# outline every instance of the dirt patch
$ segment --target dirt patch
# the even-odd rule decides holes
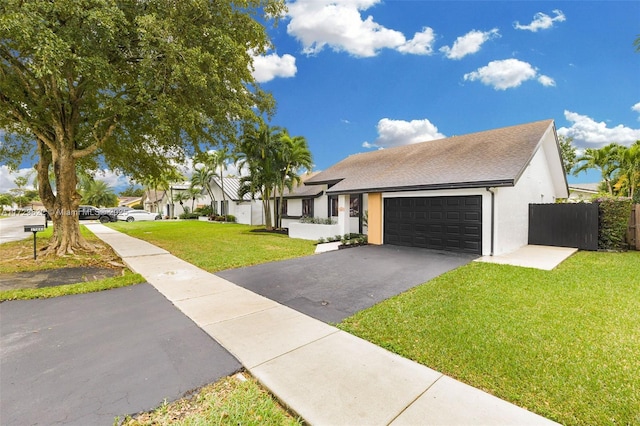
[[[25,272],[0,274],[0,291],[7,290],[30,288],[39,288],[86,282],[123,275],[123,268],[87,267],[69,267],[64,268]]]

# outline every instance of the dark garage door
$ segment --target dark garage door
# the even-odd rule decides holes
[[[421,247],[431,249],[455,251],[478,254],[482,253],[482,196],[457,196],[450,197],[385,198],[384,203],[384,243],[404,246]]]

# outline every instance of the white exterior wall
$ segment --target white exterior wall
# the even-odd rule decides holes
[[[556,194],[548,165],[545,159],[545,152],[546,146],[542,146],[535,155],[514,187],[496,188],[495,237],[495,245],[494,254],[498,255],[510,252],[528,244],[529,203],[555,203]]]

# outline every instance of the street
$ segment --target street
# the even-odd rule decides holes
[[[2,219],[0,219],[0,244],[12,241],[18,241],[32,236],[32,233],[24,233],[24,225],[40,225],[45,223],[45,217],[39,212],[35,212],[32,214],[22,214]]]

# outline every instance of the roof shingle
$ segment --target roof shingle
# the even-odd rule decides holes
[[[531,123],[408,145],[350,156],[324,171],[306,181],[305,185],[334,184],[327,193],[353,193],[369,191],[482,187],[487,186],[513,186],[532,158],[546,132],[554,128],[553,120],[546,120]]]

